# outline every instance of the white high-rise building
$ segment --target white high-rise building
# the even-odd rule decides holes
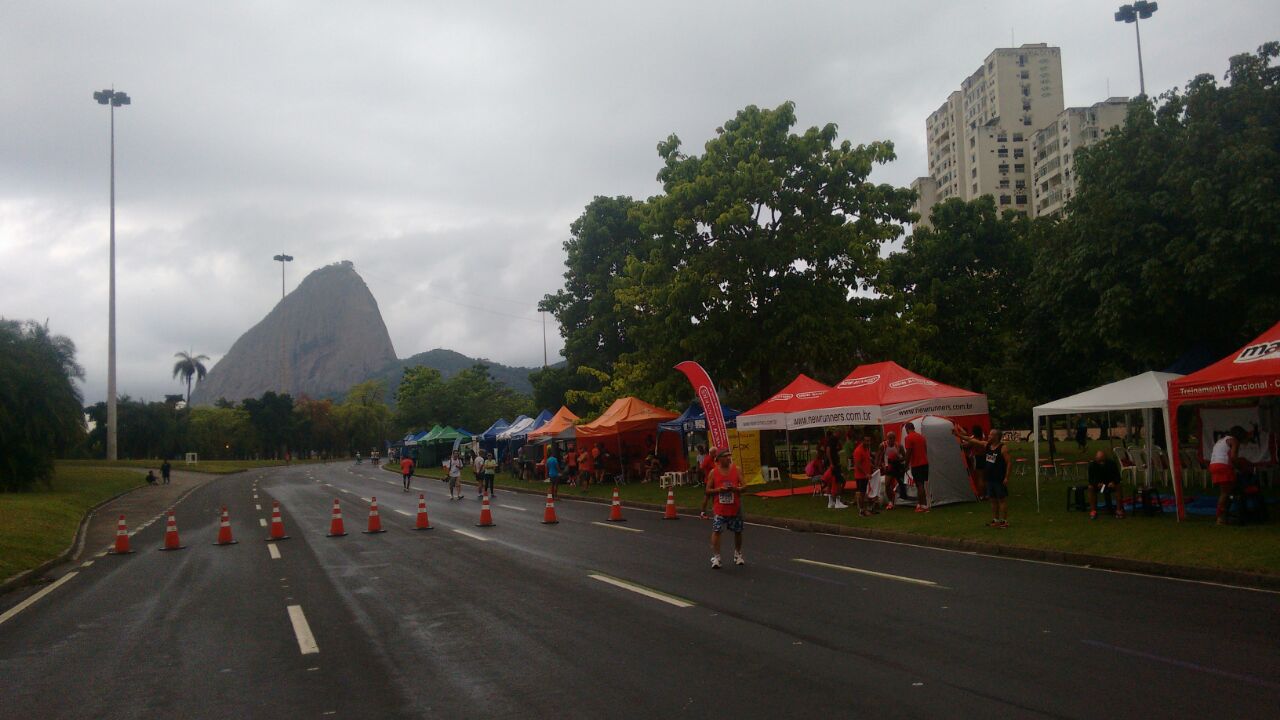
[[[1053,122],[1036,132],[1032,139],[1033,216],[1039,217],[1051,215],[1061,212],[1066,202],[1075,194],[1076,178],[1074,158],[1075,152],[1099,141],[1110,130],[1123,124],[1127,115],[1129,99],[1125,97],[1113,97],[1088,107],[1072,107],[1064,109]]]

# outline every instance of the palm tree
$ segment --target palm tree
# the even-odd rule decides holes
[[[209,360],[208,356],[202,354],[193,356],[190,352],[179,352],[174,354],[179,360],[174,364],[173,375],[175,379],[181,377],[187,386],[186,401],[190,405],[192,382],[194,376],[197,381],[205,379],[207,370],[203,362]]]

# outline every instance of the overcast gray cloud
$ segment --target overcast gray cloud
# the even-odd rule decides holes
[[[101,399],[105,389],[107,226],[107,111],[91,101],[91,92],[114,83],[135,101],[117,114],[120,392],[152,398],[180,389],[169,378],[173,352],[187,347],[217,358],[279,299],[277,251],[294,254],[289,285],[317,266],[349,258],[372,287],[400,356],[444,346],[512,364],[540,364],[543,342],[535,301],[559,286],[567,227],[594,194],[648,196],[657,191],[655,143],[675,131],[693,152],[739,107],[795,100],[802,125],[836,122],[851,141],[893,140],[900,160],[875,172],[880,181],[904,184],[924,172],[924,119],[995,46],[1042,41],[1062,47],[1066,103],[1077,106],[1137,91],[1133,30],[1110,19],[1118,0],[1106,2],[632,2],[54,2],[6,3],[0,11],[0,128],[0,315],[44,320],[76,341],[86,373],[86,398]],[[1280,37],[1280,10],[1269,0],[1205,3],[1168,0],[1144,31],[1148,87],[1154,92],[1181,84],[1200,71],[1222,75],[1227,57]],[[553,357],[562,344],[553,328],[549,336]]]

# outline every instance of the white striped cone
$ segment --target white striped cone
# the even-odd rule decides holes
[[[334,501],[331,516],[331,523],[330,530],[327,537],[339,537],[348,535],[345,530],[339,500],[335,498]]]
[[[378,509],[376,497],[371,497],[371,503],[367,530],[362,532],[365,534],[376,534],[385,532],[381,525],[380,515]]]

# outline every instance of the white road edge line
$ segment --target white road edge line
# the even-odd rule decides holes
[[[0,626],[53,591],[77,575],[78,571],[72,571],[63,576],[53,583],[42,589],[7,611],[0,615]]]
[[[591,524],[612,529],[637,533],[642,533],[644,530],[624,526],[613,523],[593,521]]]
[[[611,585],[682,608],[693,607],[694,603],[681,598],[602,574],[593,573],[588,576],[604,583]]]
[[[268,544],[267,547],[271,559],[277,560],[281,559],[281,554],[277,544]]]
[[[793,558],[794,562],[847,572],[865,575],[936,588],[943,589],[947,588],[933,581],[896,575],[836,564],[800,558]]]
[[[500,504],[499,507],[519,511],[527,511],[527,509],[522,507],[511,505],[504,504]]]
[[[286,608],[295,633],[301,654],[315,654],[319,652],[318,646],[308,624],[302,609],[300,605],[291,605]]]
[[[488,542],[489,538],[468,531],[463,529],[455,528],[454,532],[473,539],[481,541]]]

